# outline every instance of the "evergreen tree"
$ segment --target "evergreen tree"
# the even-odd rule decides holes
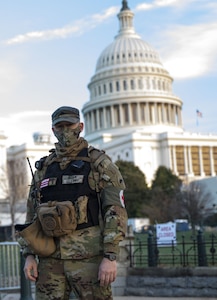
[[[181,200],[181,191],[182,181],[175,175],[174,175],[170,169],[164,166],[160,166],[157,170],[155,174],[154,180],[152,182],[150,197],[151,196],[150,205],[146,206],[146,210],[151,221],[151,223],[162,223],[172,221],[177,218],[181,216],[181,212],[180,207],[181,203],[180,198]]]
[[[130,162],[119,160],[116,163],[120,170],[124,179],[126,185],[126,189],[124,193],[125,203],[129,218],[144,217],[148,217],[145,213],[144,206],[148,201],[148,189],[145,176],[141,170],[136,166],[135,166],[133,162]]]

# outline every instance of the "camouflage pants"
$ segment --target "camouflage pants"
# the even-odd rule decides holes
[[[70,293],[73,292],[77,299],[86,300],[112,300],[111,286],[104,287],[100,287],[98,280],[98,270],[102,257],[94,257],[89,259],[77,260],[62,260],[51,258],[44,258],[40,259],[38,267],[39,276],[36,285],[36,300],[70,300]]]

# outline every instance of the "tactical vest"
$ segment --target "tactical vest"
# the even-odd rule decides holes
[[[72,160],[65,169],[61,170],[59,163],[55,161],[48,165],[43,178],[41,182],[40,188],[41,204],[50,201],[65,201],[69,200],[74,204],[79,197],[84,195],[88,197],[87,212],[87,223],[80,224],[76,227],[79,229],[97,225],[99,224],[98,216],[99,212],[99,206],[96,191],[90,188],[88,181],[88,176],[91,169],[90,162],[82,160]],[[88,149],[84,148],[78,155],[80,157],[88,157]]]

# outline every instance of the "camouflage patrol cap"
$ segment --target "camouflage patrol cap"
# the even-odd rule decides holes
[[[64,121],[69,122],[74,124],[80,122],[80,117],[79,110],[76,108],[67,106],[63,106],[61,107],[60,107],[56,110],[53,112],[52,117],[52,125],[56,125],[57,123],[62,122]]]

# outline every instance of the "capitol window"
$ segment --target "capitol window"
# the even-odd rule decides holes
[[[142,89],[143,88],[142,79],[138,79],[138,85],[139,89]]]
[[[104,94],[106,94],[107,90],[106,92],[106,84],[104,84],[103,87]]]
[[[116,81],[116,91],[120,91],[119,83],[120,82]]]

